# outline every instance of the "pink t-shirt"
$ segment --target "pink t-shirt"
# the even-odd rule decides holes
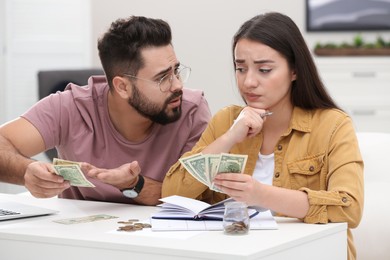
[[[181,118],[176,122],[165,125],[155,124],[149,136],[140,142],[129,142],[115,129],[109,117],[107,99],[109,87],[104,76],[94,76],[89,79],[87,87],[80,87],[70,83],[64,92],[58,92],[43,99],[27,111],[23,116],[37,128],[44,140],[47,149],[56,147],[60,158],[82,162],[87,162],[100,168],[114,168],[135,160],[139,162],[142,175],[161,182],[164,178],[166,173],[184,152],[189,151],[197,142],[211,117],[209,108],[201,90],[183,89],[182,108]],[[101,182],[95,179],[89,178],[91,182],[95,184],[97,188],[71,187],[62,193],[61,197],[67,198],[127,203],[131,202],[128,198],[124,197],[120,191],[112,186]]]

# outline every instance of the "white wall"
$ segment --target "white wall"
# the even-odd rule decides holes
[[[96,39],[109,27],[110,23],[118,18],[127,17],[131,15],[140,15],[164,19],[171,25],[173,32],[173,42],[179,60],[192,68],[192,75],[186,87],[203,89],[206,95],[213,113],[224,106],[234,103],[241,103],[241,99],[236,90],[232,65],[231,40],[235,32],[244,21],[259,13],[270,11],[278,11],[290,16],[296,23],[303,33],[311,49],[317,41],[324,42],[331,41],[336,42],[351,41],[356,33],[305,33],[305,0],[296,0],[292,1],[280,0],[267,1],[263,0],[163,0],[145,0],[139,1],[117,0],[93,0],[92,5],[92,39],[96,44]],[[363,35],[367,40],[376,38],[379,32],[363,33]],[[96,67],[100,65],[95,46],[93,57],[93,62]],[[380,34],[390,41],[390,32]]]
[[[37,79],[37,72],[41,70],[89,67],[91,63],[90,20],[89,12],[90,10],[89,1],[83,0],[59,0],[55,1],[41,0],[0,0],[4,3],[0,12],[5,12],[5,16],[0,16],[1,23],[5,23],[4,59],[5,71],[4,98],[5,112],[5,120],[10,120],[19,116],[23,113],[38,100]]]
[[[0,125],[19,116],[23,113],[38,100],[37,72],[41,70],[91,67],[92,46],[91,42],[90,5],[88,0],[0,0]],[[8,192],[12,193],[23,191],[24,187],[0,183],[0,192]],[[42,153],[33,158],[39,160],[48,160]]]
[[[5,85],[5,76],[4,78],[5,72],[5,59],[4,55],[5,51],[5,21],[2,19],[0,19],[0,123],[1,121],[2,123],[5,118],[5,104],[4,100],[5,94],[5,87],[1,87]],[[0,0],[0,17],[5,17],[5,2],[4,0]]]

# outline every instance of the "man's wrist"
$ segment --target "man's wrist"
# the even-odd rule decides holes
[[[134,199],[134,198],[138,197],[139,194],[143,188],[144,184],[144,179],[142,175],[138,175],[137,181],[135,185],[131,188],[126,188],[121,190],[124,196]]]
[[[136,178],[134,178],[132,182],[128,187],[130,188],[134,188],[138,182],[140,177],[141,176],[137,175]]]
[[[122,185],[120,185],[119,190],[128,189],[134,188],[138,182],[139,180],[139,175],[136,176],[136,177],[132,179],[130,183],[125,183]]]

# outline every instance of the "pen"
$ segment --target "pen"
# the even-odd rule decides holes
[[[269,111],[262,113],[260,115],[261,118],[265,118],[263,117],[269,116],[273,114],[273,112],[267,112]]]

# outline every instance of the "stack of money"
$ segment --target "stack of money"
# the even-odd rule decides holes
[[[178,159],[181,163],[190,174],[196,179],[207,186],[211,189],[220,192],[222,192],[214,186],[213,181],[214,177],[219,173],[243,173],[246,163],[247,159],[247,155],[233,154],[224,153],[218,154],[206,154],[198,153],[191,156]]]
[[[62,176],[65,180],[69,181],[71,186],[88,187],[95,187],[95,185],[88,181],[82,172],[80,163],[61,159],[55,158],[53,160],[53,164],[54,170],[56,174]]]

